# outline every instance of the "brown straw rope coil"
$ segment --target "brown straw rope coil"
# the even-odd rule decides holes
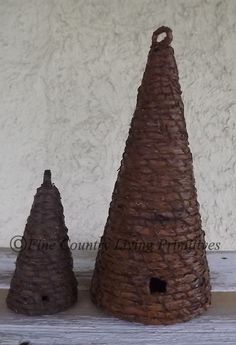
[[[18,255],[15,272],[11,282],[10,289],[7,298],[7,304],[9,308],[16,312],[31,315],[53,314],[68,308],[76,302],[77,298],[77,282],[74,275],[72,257],[68,245],[68,231],[65,225],[62,205],[59,191],[51,182],[51,173],[47,169],[44,174],[44,180],[42,185],[37,190],[29,217],[26,225],[22,242],[21,250]]]
[[[210,292],[209,271],[205,250],[204,233],[202,229],[193,171],[192,157],[189,146],[177,67],[173,49],[170,45],[172,40],[172,30],[166,27],[162,27],[153,33],[152,42],[144,75],[138,91],[137,104],[132,120],[126,145],[110,205],[109,214],[102,239],[102,244],[98,253],[91,288],[92,301],[107,312],[120,318],[150,324],[169,324],[189,320],[205,311],[210,304]],[[158,42],[159,34],[166,34],[164,40]]]

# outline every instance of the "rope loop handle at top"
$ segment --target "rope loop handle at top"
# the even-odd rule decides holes
[[[153,44],[157,44],[161,46],[169,46],[171,43],[173,39],[172,31],[169,27],[163,26],[161,27],[160,27],[155,31],[154,32],[152,36],[152,42]],[[163,33],[166,33],[166,35],[163,40],[162,40],[158,42],[157,40],[159,35]]]

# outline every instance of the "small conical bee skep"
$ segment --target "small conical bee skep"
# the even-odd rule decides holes
[[[205,250],[204,233],[201,227],[201,222],[193,172],[192,156],[190,151],[176,63],[173,49],[170,45],[172,38],[172,31],[166,27],[161,27],[154,33],[146,67],[141,85],[138,91],[137,104],[133,117],[123,157],[112,197],[109,213],[102,240],[102,245],[98,253],[91,288],[91,298],[95,304],[110,313],[124,319],[150,324],[169,324],[189,320],[205,311],[210,304],[210,292],[209,271]],[[164,40],[157,42],[161,32],[166,34]]]
[[[73,305],[77,299],[77,282],[73,272],[73,263],[71,253],[68,244],[68,230],[65,225],[63,211],[60,194],[56,186],[51,183],[51,172],[47,169],[44,174],[44,179],[42,185],[37,190],[29,217],[27,222],[22,240],[22,248],[17,257],[15,273],[12,279],[9,292],[7,298],[7,304],[9,308],[18,313],[33,315],[53,314],[66,309]]]

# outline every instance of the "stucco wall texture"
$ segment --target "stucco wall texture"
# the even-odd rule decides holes
[[[235,63],[236,49],[236,0],[83,0],[0,0],[0,6],[0,151],[0,246],[9,247],[11,237],[23,232],[36,189],[41,184],[43,169],[51,169],[54,181],[61,192],[67,225],[72,242],[95,241],[102,235],[114,184],[119,166],[136,100],[137,89],[140,84],[150,46],[152,33],[159,26],[164,25],[172,27],[174,38],[172,43],[178,65],[185,106],[185,114],[194,164],[195,175],[203,223],[207,242],[219,242],[221,250],[236,250],[236,102],[235,95],[236,67]]]

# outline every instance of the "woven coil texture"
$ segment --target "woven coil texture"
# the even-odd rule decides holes
[[[166,27],[161,27],[153,33],[152,42],[144,75],[138,92],[136,109],[133,116],[125,149],[112,197],[108,217],[97,258],[91,285],[91,298],[94,303],[109,313],[123,319],[149,324],[170,324],[191,319],[207,309],[211,300],[209,272],[205,249],[205,235],[202,229],[193,171],[192,157],[189,146],[176,62],[173,49],[170,45],[172,38],[172,30]],[[159,36],[164,32],[165,38],[159,42]]]
[[[27,222],[22,240],[21,249],[18,255],[16,263],[16,268],[11,283],[7,298],[7,304],[9,308],[18,313],[33,315],[53,314],[68,308],[76,302],[77,298],[77,282],[73,272],[73,265],[71,253],[68,246],[68,230],[65,225],[63,211],[60,194],[55,185],[51,183],[51,173],[47,169],[44,174],[44,180],[42,185],[37,190],[29,217]]]

